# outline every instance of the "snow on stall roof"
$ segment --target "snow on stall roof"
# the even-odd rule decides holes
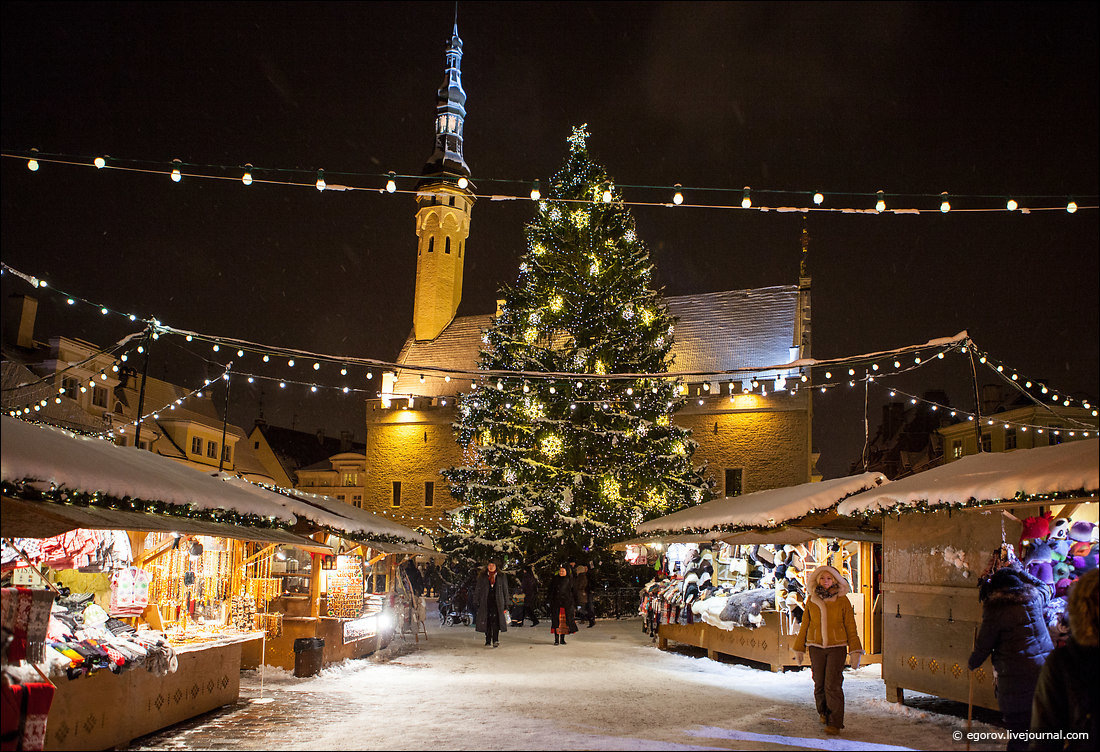
[[[298,517],[306,519],[319,525],[346,532],[350,536],[361,535],[365,537],[388,535],[404,538],[426,548],[432,548],[430,540],[412,529],[381,516],[329,497],[293,489],[280,488],[274,491],[240,478],[226,474],[224,480],[229,484],[255,494],[274,496],[276,502]]]
[[[1100,439],[1088,439],[1053,446],[1004,452],[988,452],[967,456],[943,466],[896,481],[881,489],[876,489],[853,496],[839,505],[838,512],[843,515],[884,510],[926,502],[930,505],[974,501],[991,503],[1013,499],[1018,494],[1032,495],[1058,492],[1069,493],[1080,491],[1094,495],[1100,488],[1100,462],[1098,458]]]
[[[718,499],[643,523],[637,527],[637,533],[642,536],[649,532],[686,530],[692,528],[708,528],[722,526],[769,527],[802,517],[812,512],[831,508],[844,498],[888,482],[882,473],[865,473],[859,475],[756,492],[741,496]]]
[[[244,514],[273,517],[284,523],[293,524],[297,519],[272,493],[266,498],[222,482],[208,474],[165,457],[133,447],[121,447],[104,440],[78,436],[58,428],[34,425],[8,416],[1,416],[0,426],[0,478],[7,482],[16,483],[24,481],[49,483],[61,488],[87,493],[99,492],[120,498],[127,497],[182,506],[192,505],[200,509],[222,509]]]

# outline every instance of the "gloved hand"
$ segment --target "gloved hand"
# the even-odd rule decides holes
[[[799,666],[802,665],[805,658],[805,652],[796,652],[796,659]]]
[[[854,652],[850,654],[850,662],[852,670],[857,670],[860,666],[863,653],[861,652]]]

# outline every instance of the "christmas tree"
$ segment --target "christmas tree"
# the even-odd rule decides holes
[[[478,368],[490,372],[458,400],[455,434],[466,451],[466,465],[445,470],[453,496],[465,506],[441,541],[454,560],[466,563],[488,557],[515,558],[541,566],[568,557],[589,558],[592,551],[631,536],[637,523],[707,499],[711,485],[691,463],[695,445],[688,432],[671,422],[671,415],[683,405],[679,382],[654,376],[670,370],[674,323],[659,293],[651,287],[652,268],[647,249],[635,233],[634,220],[605,171],[588,156],[586,127],[572,131],[567,159],[526,230],[527,248],[515,283],[502,289],[503,306],[484,335]]]

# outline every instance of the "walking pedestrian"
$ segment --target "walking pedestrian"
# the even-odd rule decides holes
[[[576,633],[574,584],[567,567],[563,562],[549,584],[549,591],[548,600],[551,617],[551,630],[555,637],[555,645],[566,644],[566,635]]]
[[[574,598],[582,620],[589,620],[589,627],[594,626],[594,620],[590,611],[590,596],[588,586],[588,578],[587,574],[588,568],[584,565],[580,565],[576,567],[573,581],[574,587]]]
[[[475,589],[474,600],[476,607],[476,630],[485,634],[485,645],[495,647],[499,646],[499,632],[507,631],[508,621],[507,607],[510,600],[510,595],[506,576],[498,570],[496,562],[492,561],[487,563],[485,571],[479,575]]]
[[[1100,716],[1096,713],[1097,691],[1093,682],[1100,673],[1100,602],[1098,598],[1100,570],[1094,569],[1084,574],[1070,589],[1067,611],[1069,616],[1070,634],[1065,645],[1056,648],[1047,659],[1040,673],[1033,700],[1030,730],[1035,737],[1030,744],[1031,750],[1092,750],[1100,737]],[[1076,740],[1054,738],[1060,732],[1063,737],[1072,731],[1078,735]]]
[[[991,655],[996,678],[995,690],[1005,726],[1017,735],[1030,729],[1033,698],[1040,672],[1053,646],[1043,614],[1048,597],[1048,590],[1042,581],[1025,572],[1010,566],[999,569],[979,589],[979,599],[982,603],[982,618],[968,665],[973,672]],[[1029,745],[1024,739],[1010,738],[1006,750],[1024,750]]]
[[[521,622],[521,626],[525,623],[526,619],[530,618],[532,622],[532,627],[537,627],[539,623],[536,613],[536,609],[538,605],[539,586],[539,582],[534,573],[531,564],[524,567],[521,579],[521,585],[524,598],[524,609],[523,614],[524,618]]]
[[[807,578],[806,589],[809,597],[805,605],[801,626],[793,646],[800,666],[808,648],[814,685],[814,698],[821,722],[826,724],[826,734],[837,735],[844,726],[843,670],[846,656],[850,656],[852,668],[858,668],[863,654],[862,646],[857,632],[853,608],[847,596],[850,586],[834,567],[823,565],[815,569]]]

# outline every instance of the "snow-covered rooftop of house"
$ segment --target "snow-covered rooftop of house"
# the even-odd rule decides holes
[[[1018,494],[1033,495],[1038,494],[1083,492],[1095,495],[1100,488],[1100,439],[1089,439],[1040,448],[971,455],[945,465],[851,497],[839,505],[838,512],[843,515],[870,512],[923,503],[931,505],[972,502],[996,502],[1013,499]]]
[[[329,497],[305,492],[295,489],[282,489],[271,491],[245,480],[227,475],[224,479],[228,484],[256,494],[275,497],[276,501],[297,517],[306,519],[316,524],[347,532],[350,536],[361,535],[365,537],[389,535],[403,538],[429,549],[432,545],[428,538],[407,527],[381,516]]]
[[[637,533],[642,536],[649,532],[715,528],[720,526],[755,527],[771,527],[806,515],[812,512],[829,509],[846,497],[888,482],[882,473],[865,473],[860,475],[756,492],[741,496],[718,499],[643,523],[637,527]]]
[[[99,492],[120,498],[127,497],[182,506],[193,505],[197,508],[231,510],[240,514],[277,518],[282,523],[292,524],[297,520],[285,505],[278,503],[278,495],[267,492],[262,496],[223,482],[203,472],[170,459],[133,447],[120,447],[104,440],[78,436],[58,428],[34,425],[8,416],[1,416],[0,422],[0,478],[11,483],[25,481],[40,482],[83,493]]]

